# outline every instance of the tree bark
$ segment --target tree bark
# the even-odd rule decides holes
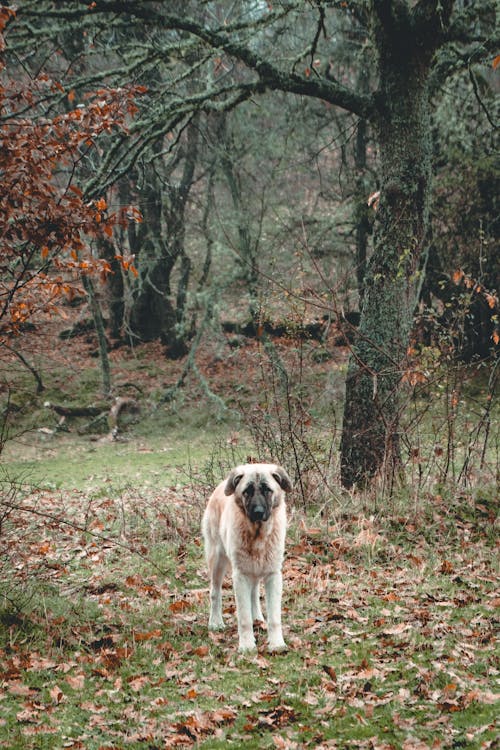
[[[108,353],[108,349],[105,332],[105,327],[99,302],[96,296],[94,286],[92,280],[89,276],[82,274],[82,284],[87,294],[90,308],[94,322],[98,340],[99,352],[99,356],[101,364],[102,390],[104,396],[107,397],[111,391],[111,371]]]
[[[359,309],[361,310],[363,302],[367,257],[368,239],[371,229],[369,214],[370,210],[367,201],[366,178],[366,164],[368,131],[368,124],[366,119],[360,118],[357,124],[354,158],[356,173],[355,202],[354,213],[356,248],[356,273],[359,302]],[[369,85],[368,66],[361,59],[361,65],[357,83],[358,89],[364,94],[368,93]]]
[[[189,331],[186,322],[187,295],[191,268],[191,261],[184,249],[185,229],[185,209],[190,190],[192,186],[197,158],[198,132],[198,116],[196,115],[187,127],[186,142],[180,156],[185,162],[180,179],[176,180],[173,173],[177,164],[175,159],[170,171],[166,170],[162,180],[152,173],[148,177],[148,185],[143,191],[140,203],[145,219],[137,234],[136,243],[139,259],[139,288],[135,296],[130,315],[130,328],[133,335],[143,342],[159,339],[167,346],[167,355],[175,358],[186,354]],[[181,265],[175,305],[172,301],[171,274],[178,260]],[[157,145],[157,151],[161,153],[161,144]]]
[[[418,297],[426,251],[431,187],[431,150],[429,112],[428,80],[433,50],[433,38],[422,39],[410,19],[406,4],[381,2],[373,2],[376,17],[374,39],[378,50],[380,86],[376,96],[378,113],[375,124],[378,138],[381,182],[380,201],[375,224],[374,249],[368,266],[364,284],[364,299],[359,328],[348,370],[341,447],[341,481],[348,488],[366,483],[383,469],[393,478],[400,456],[400,387],[414,311]]]

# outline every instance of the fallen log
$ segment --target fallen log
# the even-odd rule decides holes
[[[107,405],[82,407],[78,406],[69,406],[57,404],[48,401],[44,403],[45,408],[51,409],[60,416],[69,418],[74,417],[92,417],[97,416],[106,411],[108,407]]]
[[[106,418],[109,429],[108,436],[111,440],[115,440],[127,415],[138,415],[140,412],[140,403],[131,397],[116,397],[111,405],[104,403],[85,407],[81,406],[72,406],[57,404],[48,401],[43,405],[55,412],[60,418],[57,426],[61,429],[66,419],[82,417],[87,417],[94,418],[93,423],[99,418]]]

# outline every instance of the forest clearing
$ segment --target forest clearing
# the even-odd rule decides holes
[[[497,495],[488,473],[457,490],[454,481],[439,484],[436,450],[427,457],[436,475],[415,494],[409,486],[399,488],[390,500],[369,492],[357,494],[312,486],[305,504],[297,488],[288,501],[289,526],[284,569],[283,624],[289,652],[270,656],[261,630],[256,655],[237,654],[236,614],[230,579],[226,578],[223,601],[227,631],[208,633],[208,581],[200,530],[201,515],[211,490],[233,464],[265,452],[239,417],[221,417],[215,401],[200,408],[202,388],[194,377],[181,393],[183,421],[177,413],[181,405],[144,403],[141,418],[123,430],[118,441],[78,434],[77,426],[88,418],[66,420],[58,431],[59,416],[43,406],[44,400],[91,391],[90,374],[100,383],[92,358],[96,336],[61,342],[55,335],[61,323],[35,336],[28,349],[44,359],[46,392],[35,400],[36,424],[7,443],[2,464],[4,494],[0,543],[2,567],[0,746],[11,748],[226,748],[494,748],[498,734],[498,568]],[[222,395],[239,380],[242,365],[259,380],[259,345],[251,339],[223,367],[210,346],[201,359],[212,389]],[[134,383],[153,393],[177,381],[183,362],[163,363],[156,344],[135,352]],[[310,357],[319,344],[306,341],[307,379],[313,402],[321,403],[326,364]],[[130,380],[130,356],[123,348],[114,353],[114,367],[121,380]],[[332,349],[339,371],[332,392],[340,387],[347,350]],[[287,341],[276,342],[292,369],[294,350]],[[325,438],[316,427],[303,436],[317,448]],[[32,395],[31,374],[11,363]],[[248,387],[246,404],[257,400],[257,393]],[[61,377],[69,390],[61,393]]]
[[[162,750],[188,748],[427,750],[499,747],[498,585],[500,450],[500,294],[498,128],[500,63],[496,3],[492,0],[276,0],[170,0],[27,0],[0,6],[0,748],[11,750]],[[209,630],[209,580],[200,524],[211,491],[239,464],[247,464],[244,492],[274,499],[286,490],[288,519],[283,572],[282,619],[286,652],[278,625],[256,624],[257,650],[251,651],[250,615],[242,642],[230,575],[223,584],[224,632]],[[218,493],[258,537],[268,521],[263,504],[251,513],[239,493],[236,473]],[[281,589],[275,562],[265,581],[274,613]],[[268,471],[251,483],[258,462],[284,467]],[[242,590],[260,620],[254,590]],[[218,596],[212,625],[221,621]]]

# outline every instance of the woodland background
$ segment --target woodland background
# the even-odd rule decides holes
[[[0,396],[1,400],[0,601],[0,746],[13,747],[323,747],[493,747],[497,733],[495,630],[498,530],[499,434],[498,39],[493,2],[182,2],[25,2],[1,8]],[[294,478],[285,579],[284,621],[288,655],[237,658],[233,621],[227,634],[206,636],[207,588],[198,524],[208,493],[233,464],[253,459],[280,461]]]

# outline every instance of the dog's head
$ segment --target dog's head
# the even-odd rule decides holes
[[[272,512],[282,501],[284,492],[289,492],[292,488],[292,483],[286,471],[280,466],[273,464],[247,464],[238,466],[231,471],[227,479],[224,491],[227,496],[234,495],[237,504],[252,522],[264,522],[268,520]]]

